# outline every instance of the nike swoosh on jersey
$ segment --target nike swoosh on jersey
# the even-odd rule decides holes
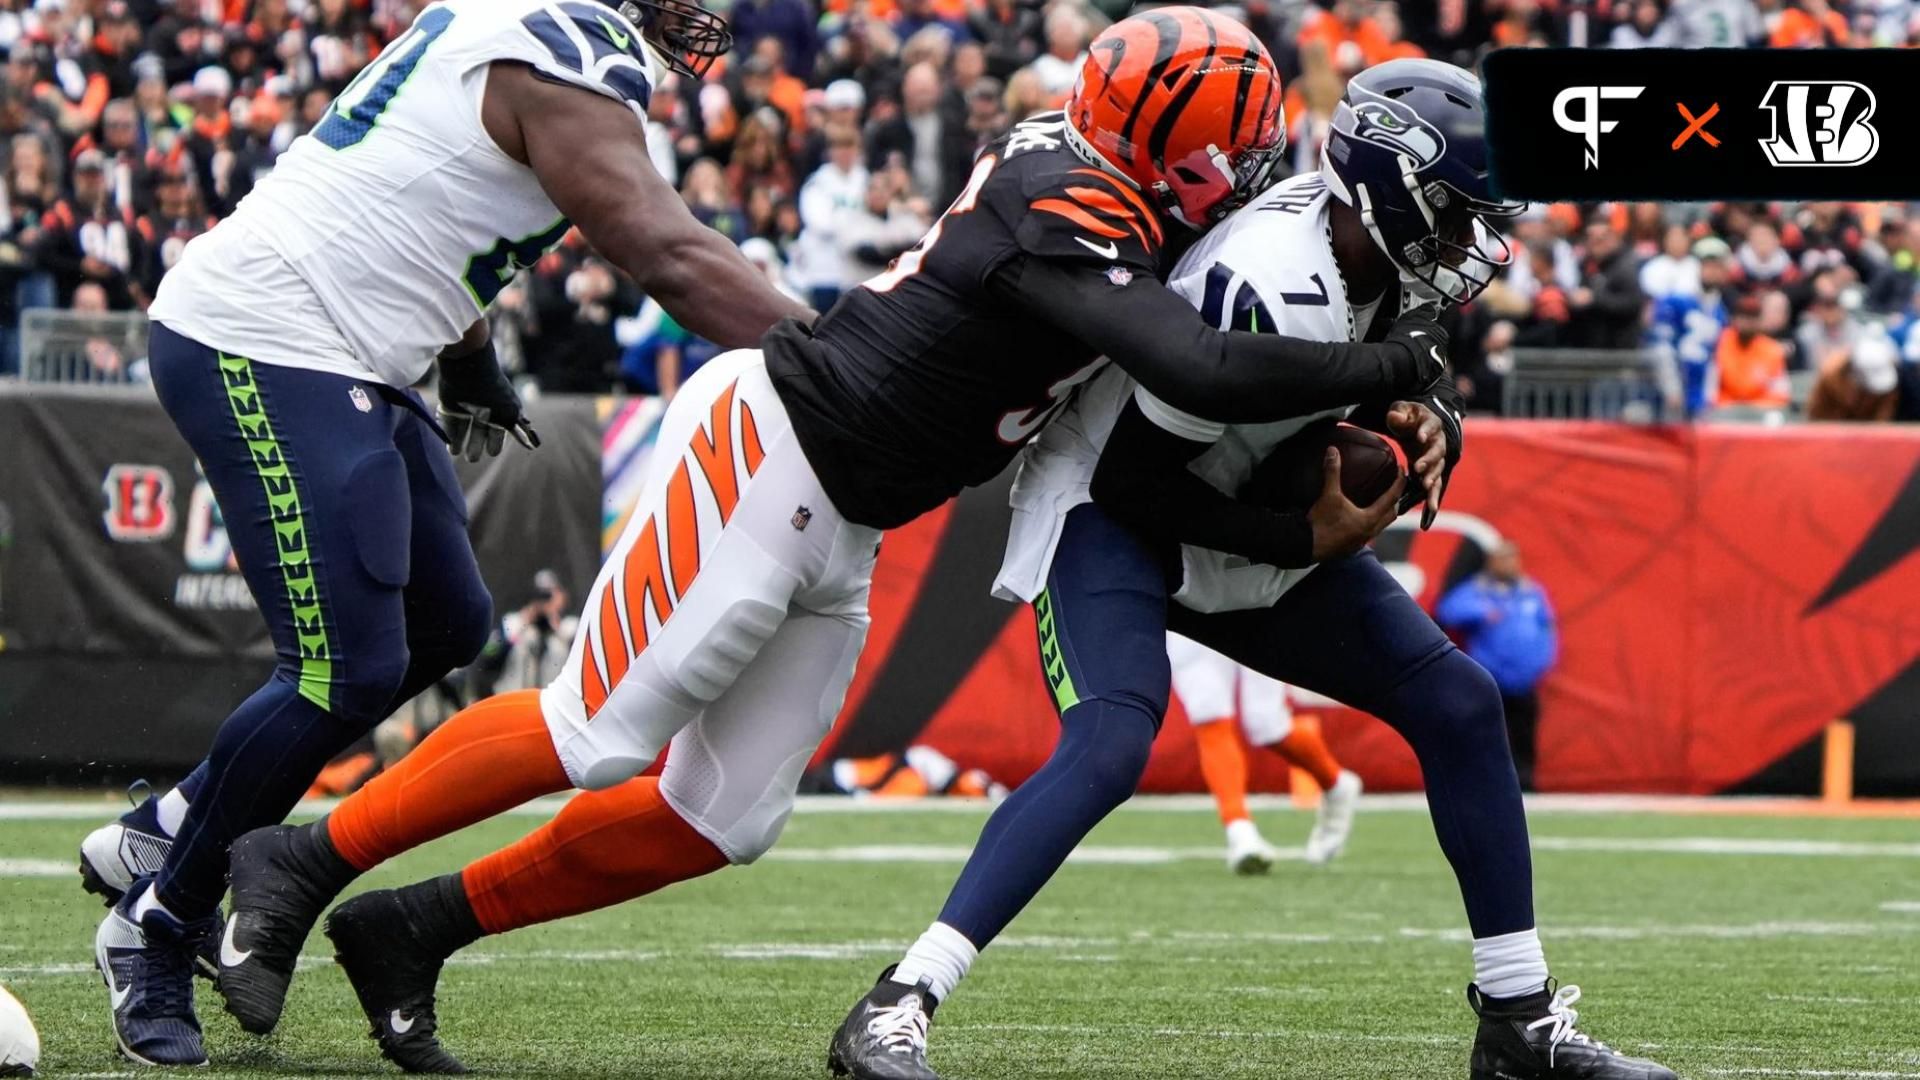
[[[235,942],[235,931],[240,916],[236,913],[228,919],[220,946],[220,962],[222,967],[237,967],[251,957],[252,950],[240,951]]]
[[[630,48],[631,38],[603,17],[598,17],[598,21],[607,32],[614,45],[624,52]]]
[[[401,1011],[396,1009],[391,1012],[389,1018],[389,1027],[394,1034],[403,1035],[411,1031],[415,1023],[415,1018],[404,1015]]]
[[[1117,245],[1110,241],[1105,246],[1097,245],[1083,237],[1076,237],[1074,239],[1089,250],[1103,258],[1110,259],[1117,259],[1119,252]]]

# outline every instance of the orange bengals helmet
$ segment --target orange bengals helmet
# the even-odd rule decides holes
[[[1075,150],[1156,197],[1164,209],[1189,225],[1204,229],[1263,187],[1285,148],[1281,79],[1263,45],[1244,25],[1210,10],[1191,6],[1170,6],[1147,11],[1117,22],[1093,41],[1065,111]]]

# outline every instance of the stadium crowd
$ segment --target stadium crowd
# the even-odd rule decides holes
[[[419,0],[0,0],[0,132],[7,155],[0,190],[0,376],[18,368],[20,313],[27,308],[140,309],[187,242],[235,206],[356,73],[414,18]],[[911,246],[964,182],[975,149],[1013,123],[1059,104],[1071,88],[1088,40],[1129,5],[1121,0],[731,0],[737,51],[697,86],[670,76],[648,107],[653,161],[706,223],[728,235],[777,285],[821,308]],[[1459,320],[1455,357],[1475,406],[1497,410],[1516,348],[1648,349],[1668,412],[1782,407],[1794,396],[1817,418],[1920,419],[1920,215],[1899,204],[1643,204],[1536,206],[1511,226],[1512,266]],[[1466,64],[1496,46],[1909,46],[1920,43],[1920,1],[1879,0],[1248,0],[1230,8],[1270,44],[1286,78],[1293,169],[1311,168],[1347,77],[1367,65],[1398,56],[1430,55]],[[504,360],[544,392],[665,391],[715,350],[685,333],[573,234],[499,296],[492,315]]]

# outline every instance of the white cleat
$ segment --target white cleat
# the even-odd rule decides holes
[[[1318,811],[1317,821],[1310,834],[1305,849],[1305,859],[1310,865],[1323,866],[1342,853],[1350,837],[1358,801],[1364,785],[1356,774],[1343,770],[1335,784],[1324,793]]]
[[[1230,870],[1237,875],[1250,876],[1267,874],[1280,857],[1280,853],[1262,837],[1254,823],[1247,818],[1231,822],[1226,828],[1228,846],[1227,863]]]

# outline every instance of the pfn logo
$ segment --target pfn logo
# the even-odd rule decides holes
[[[1556,123],[1562,130],[1582,136],[1587,145],[1584,157],[1584,167],[1589,170],[1598,168],[1599,137],[1616,129],[1619,121],[1600,119],[1601,100],[1628,100],[1636,98],[1645,90],[1645,86],[1586,86],[1568,88],[1559,93],[1553,102],[1553,115]],[[1576,102],[1583,102],[1582,114],[1576,118],[1570,114],[1570,106]]]
[[[1770,114],[1773,134],[1759,143],[1773,166],[1857,166],[1875,157],[1879,144],[1878,132],[1868,121],[1875,112],[1876,96],[1864,85],[1848,81],[1773,81],[1759,106]]]

